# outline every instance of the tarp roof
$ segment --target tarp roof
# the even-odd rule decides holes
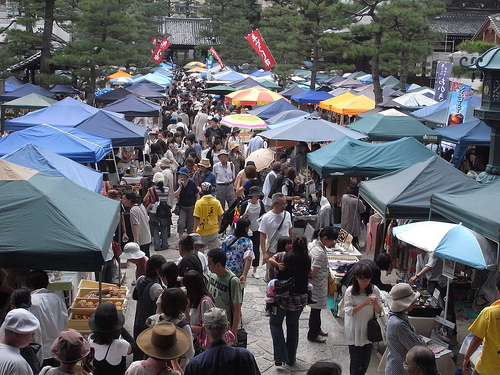
[[[94,163],[99,161],[111,151],[111,139],[102,137],[90,133],[69,127],[59,128],[49,125],[41,125],[32,127],[12,133],[4,137],[0,138],[0,157],[18,149],[26,144],[31,143],[80,163]]]
[[[148,81],[165,87],[170,85],[172,79],[169,77],[160,73],[149,73],[135,80],[136,84],[138,82]]]
[[[141,82],[135,84],[125,89],[141,97],[143,97],[147,99],[165,99],[166,95],[165,94],[154,89],[150,87],[149,86],[146,82]]]
[[[271,130],[266,130],[258,135],[273,140],[286,140],[312,142],[321,142],[337,140],[345,136],[356,138],[364,138],[364,135],[336,124],[308,114],[308,115],[294,119],[287,120],[273,124]]]
[[[236,81],[232,82],[227,85],[231,87],[236,88],[243,86],[254,87],[260,87],[267,88],[267,86],[266,86],[252,78],[253,77],[247,77]]]
[[[24,108],[28,109],[39,108],[44,108],[56,103],[57,103],[57,100],[35,93],[32,93],[25,96],[1,104],[1,108]]]
[[[491,141],[491,128],[482,121],[478,119],[469,122],[451,126],[447,126],[435,129],[435,131],[441,135],[443,140],[457,144],[459,143],[469,145],[476,145],[489,146]]]
[[[13,100],[19,98],[23,97],[29,94],[34,93],[51,98],[55,98],[55,94],[41,87],[34,85],[30,83],[26,83],[15,90],[0,96],[0,101],[4,102]]]
[[[244,79],[248,75],[241,74],[232,70],[225,70],[213,75],[212,74],[213,79],[219,81],[236,81]]]
[[[103,137],[111,139],[113,147],[134,146],[143,148],[147,140],[149,129],[143,126],[137,125],[124,119],[120,119],[105,112],[100,111],[95,114],[74,127],[74,128]]]
[[[428,219],[430,207],[430,198],[433,193],[440,193],[477,187],[479,183],[464,174],[439,156],[435,155],[428,159],[403,169],[360,183],[360,195],[379,213],[387,219]],[[436,176],[446,176],[446,178],[436,178]]]
[[[447,193],[433,194],[431,198],[431,210],[457,223],[461,222],[464,226],[473,230],[487,238],[498,243],[499,239],[500,221],[500,180],[496,180],[481,185],[475,188]]]
[[[305,92],[291,96],[291,100],[295,101],[302,104],[309,103],[313,103],[317,104],[321,101],[326,100],[333,97],[332,96],[332,95],[327,92],[323,91],[319,91],[309,90]]]
[[[14,76],[9,76],[11,77],[6,78],[5,82],[8,83],[12,84],[18,87],[19,87],[27,83]]]
[[[106,110],[110,111],[124,114],[125,116],[136,117],[160,117],[161,106],[160,105],[146,99],[140,98],[133,95],[129,95],[112,103],[106,106]]]
[[[3,221],[0,233],[0,263],[5,268],[51,269],[73,271],[99,271],[103,264],[119,220],[120,203],[90,191],[65,178],[41,172],[15,164],[5,160],[0,160],[0,209]],[[27,222],[34,224],[27,227]]]
[[[5,121],[5,129],[16,131],[43,124],[47,124],[59,126],[74,126],[101,110],[71,98],[68,97],[50,106],[27,114],[21,117],[14,119]],[[125,117],[121,114],[112,112],[108,112],[118,117]]]
[[[247,112],[257,116],[265,120],[275,115],[288,110],[296,110],[297,108],[290,103],[285,99],[281,98],[281,99],[253,109]]]
[[[405,138],[391,142],[381,143],[369,143],[356,140],[345,136],[344,138],[325,146],[318,150],[307,154],[308,164],[324,178],[329,178],[337,176],[353,176],[374,177],[383,175],[414,164],[427,159],[435,154],[419,142],[413,138]]]
[[[117,78],[123,77],[130,78],[133,76],[128,73],[120,70],[121,71],[116,72],[112,74],[107,77],[108,80],[112,79]]]
[[[282,121],[287,120],[294,118],[301,117],[305,116],[309,114],[308,112],[297,109],[292,109],[294,110],[287,110],[279,113],[267,119],[266,122],[271,125],[275,124]]]
[[[429,115],[421,117],[421,120],[432,123],[437,124],[443,125],[447,123],[448,119],[448,108],[447,106],[437,111],[436,111]],[[480,107],[480,102],[474,101],[467,103],[467,111],[463,122],[469,122],[475,120],[474,113],[474,109]]]
[[[105,93],[95,98],[95,102],[98,103],[111,103],[123,98],[129,95],[134,95],[134,94],[127,90],[123,88],[118,88],[111,91]]]
[[[305,90],[297,86],[295,86],[290,88],[289,88],[280,92],[279,93],[283,96],[289,99],[291,98],[291,96],[303,93],[307,90]]]
[[[362,112],[375,108],[375,101],[363,95],[361,95],[354,98],[349,99],[332,104],[329,105],[331,111],[345,115],[355,115]]]
[[[426,96],[419,92],[415,92],[411,93],[408,93],[399,97],[393,100],[405,107],[416,107],[427,106],[432,105],[436,103],[436,101]]]
[[[421,142],[436,143],[440,142],[441,138],[439,134],[424,125],[414,118],[393,109],[390,109],[371,115],[347,125],[346,127],[357,131],[367,135],[370,141],[390,141],[406,137],[412,137]]]
[[[66,178],[83,187],[97,193],[101,193],[103,188],[103,177],[101,173],[65,157],[52,152],[30,143],[25,145],[18,149],[0,158],[16,164],[42,172]]]
[[[165,92],[165,88],[162,86],[152,82],[146,80],[144,81],[135,83],[127,88],[127,90],[132,91],[136,88],[145,85],[151,89],[161,93],[163,93]]]
[[[329,99],[320,102],[319,105],[320,108],[328,110],[331,110],[332,106],[338,103],[346,100],[355,98],[357,96],[349,92],[345,92],[341,94]]]
[[[80,91],[74,88],[70,85],[63,85],[57,84],[59,85],[55,85],[52,89],[51,87],[50,92],[58,94],[78,94],[79,92]]]
[[[400,86],[400,81],[396,78],[391,75],[381,80],[380,83],[382,87],[388,87],[394,89],[401,87]]]

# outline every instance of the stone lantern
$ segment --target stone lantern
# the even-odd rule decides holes
[[[471,57],[469,66],[467,64],[469,57],[465,56],[460,59],[460,65],[467,68],[477,70],[481,70],[483,78],[483,87],[481,107],[474,110],[474,117],[483,120],[491,129],[491,136],[489,160],[486,170],[479,175],[477,180],[481,182],[487,182],[500,177],[500,47],[496,47],[488,50],[482,55],[478,57]]]

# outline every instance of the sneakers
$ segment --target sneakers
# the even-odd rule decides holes
[[[252,273],[252,277],[256,279],[260,279],[260,276],[256,273]]]

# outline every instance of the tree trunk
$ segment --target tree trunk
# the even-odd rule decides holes
[[[379,31],[374,33],[374,49],[375,51],[372,57],[371,62],[371,68],[373,83],[373,88],[375,99],[375,103],[378,104],[383,101],[382,91],[380,83],[379,55],[382,41],[382,33],[383,32]]]
[[[90,69],[89,92],[90,91],[88,96],[87,99],[87,104],[92,105],[94,101],[96,88],[96,84],[97,76],[95,66],[92,66]]]
[[[40,74],[51,74],[49,60],[51,56],[51,40],[53,27],[54,17],[55,0],[45,0],[45,8],[44,27],[43,32],[41,52],[40,69]],[[45,82],[41,82],[42,86],[48,89],[48,84]]]
[[[401,67],[400,80],[401,90],[402,92],[406,92],[406,87],[408,76],[409,53],[408,51],[407,51],[402,51],[401,56]]]
[[[310,88],[311,90],[315,90],[316,86],[316,79],[318,67],[319,54],[317,42],[317,37],[315,37],[314,40],[312,65],[311,70],[311,79]]]

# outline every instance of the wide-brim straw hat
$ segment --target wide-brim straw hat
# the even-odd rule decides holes
[[[401,312],[408,308],[421,294],[418,292],[414,292],[412,288],[409,284],[404,283],[400,283],[395,285],[390,291],[390,295],[392,298],[391,311],[396,312]]]
[[[201,166],[206,168],[210,168],[211,166],[210,160],[207,158],[202,158],[198,164],[198,166]]]
[[[169,322],[160,322],[140,333],[136,340],[138,347],[146,354],[151,357],[159,359],[173,359],[178,358],[185,354],[190,347],[192,340],[184,330]]]

